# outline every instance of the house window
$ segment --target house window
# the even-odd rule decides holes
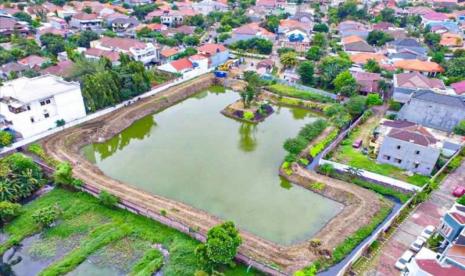
[[[397,158],[395,158],[394,161],[399,164],[401,164],[402,160]]]
[[[47,104],[50,104],[52,102],[50,101],[52,100],[49,99],[45,100],[46,105]]]
[[[415,152],[416,155],[419,155],[420,153],[419,149],[418,151],[417,149]]]
[[[26,108],[29,112],[31,109],[30,105],[27,105]]]
[[[415,163],[414,168],[417,169],[418,169],[420,164],[419,163]]]
[[[35,121],[33,117],[30,117],[31,124],[32,123],[36,122]]]
[[[401,147],[400,145],[396,145],[398,146],[396,147],[398,150],[402,148]]]
[[[49,113],[44,113],[44,117],[47,118],[49,118]]]
[[[391,158],[392,157],[388,155],[384,155],[383,158],[386,160],[390,160]]]

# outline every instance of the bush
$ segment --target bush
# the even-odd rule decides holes
[[[53,223],[57,220],[61,213],[61,211],[60,207],[56,204],[57,205],[42,208],[37,210],[32,214],[32,218],[34,222],[40,225],[41,227],[46,228],[50,227]]]
[[[0,204],[0,225],[5,222],[19,215],[20,211],[21,205],[16,203],[12,203],[8,201],[1,201]]]
[[[312,157],[315,157],[329,145],[337,136],[339,132],[337,129],[334,129],[330,134],[317,144],[312,147],[311,147],[309,152]]]
[[[389,110],[395,111],[399,111],[400,110],[402,106],[401,103],[397,102],[396,103],[393,99],[389,100]]]
[[[461,136],[465,135],[465,120],[460,121],[455,127],[454,126],[453,132],[458,135],[463,135]]]
[[[60,162],[56,167],[56,169],[53,175],[54,181],[55,184],[60,185],[69,185],[73,183],[72,170],[72,169],[71,165],[67,162]]]
[[[318,168],[319,172],[320,172],[325,175],[329,176],[332,175],[335,169],[333,165],[328,163],[321,165]]]
[[[46,154],[42,147],[38,144],[32,144],[28,146],[28,151],[36,155],[42,159],[48,165],[54,167],[58,166],[59,162],[55,160]]]
[[[465,207],[465,195],[461,196],[459,199],[458,198],[456,202],[459,204],[464,205]]]
[[[267,87],[267,89],[271,92],[282,96],[286,96],[305,100],[321,102],[322,103],[331,103],[335,102],[332,98],[313,92],[305,90],[301,90],[290,86],[288,86],[281,84],[275,84]]]
[[[325,184],[324,183],[316,182],[314,183],[313,183],[310,185],[311,189],[319,191],[321,191],[325,188]]]
[[[298,154],[304,150],[307,144],[307,142],[305,138],[301,136],[297,136],[296,138],[290,138],[286,140],[283,146],[284,149],[290,153],[298,155]]]
[[[366,103],[368,107],[374,106],[377,105],[381,105],[383,104],[383,100],[381,98],[379,94],[374,93],[367,95],[367,99]]]
[[[112,208],[116,207],[119,202],[119,201],[118,197],[115,196],[104,190],[102,190],[99,194],[99,200],[101,204],[107,207]]]
[[[323,119],[319,119],[315,121],[307,124],[300,130],[298,135],[303,137],[308,141],[310,141],[314,139],[323,132],[324,129],[326,128],[327,124],[326,120]]]
[[[131,275],[135,275],[139,276],[146,275],[153,275],[155,271],[158,271],[163,265],[163,256],[161,252],[159,250],[155,249],[149,249],[149,250],[145,252],[144,256],[133,266]]]
[[[309,160],[308,160],[304,158],[300,158],[299,161],[299,163],[305,166],[307,166],[309,164]]]
[[[10,132],[4,130],[0,130],[0,147],[3,147],[11,145],[13,143],[14,137]]]
[[[245,111],[243,114],[243,119],[246,120],[250,121],[254,119],[254,117],[255,117],[253,112],[251,111]]]

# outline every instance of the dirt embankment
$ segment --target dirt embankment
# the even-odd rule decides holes
[[[213,226],[221,222],[218,218],[191,206],[163,197],[145,192],[109,177],[82,156],[79,150],[86,144],[105,141],[127,128],[135,121],[147,115],[157,112],[185,99],[199,91],[211,86],[215,81],[213,75],[206,75],[183,84],[168,89],[151,97],[138,101],[131,105],[76,127],[68,129],[42,141],[45,150],[53,158],[74,164],[74,173],[75,177],[82,179],[87,185],[95,189],[108,191],[122,199],[148,211],[159,214],[162,210],[166,211],[168,218],[188,226],[204,235]],[[338,219],[334,219],[318,233],[317,238],[321,239],[329,249],[354,231],[359,226],[367,222],[380,206],[375,195],[354,185],[331,179],[319,179],[318,182],[335,182],[346,192],[355,204],[349,205],[349,211],[343,211],[345,216],[338,215]],[[288,274],[307,265],[316,257],[308,247],[307,241],[291,246],[281,246],[244,231],[240,231],[244,241],[238,252],[259,261],[277,266]],[[303,180],[293,176],[291,180],[305,187],[305,175],[302,171]],[[328,197],[337,195],[327,194]]]

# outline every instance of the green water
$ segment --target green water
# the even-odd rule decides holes
[[[310,238],[341,210],[342,205],[305,189],[282,181],[278,175],[278,169],[285,155],[282,145],[286,138],[293,137],[304,124],[316,119],[315,115],[301,109],[277,108],[274,114],[258,125],[242,123],[223,116],[220,112],[226,105],[238,99],[239,95],[233,92],[217,93],[203,92],[159,113],[145,117],[106,143],[89,145],[83,149],[85,156],[109,176],[150,192],[183,202],[224,219],[232,220],[241,228],[275,242],[287,245]]]

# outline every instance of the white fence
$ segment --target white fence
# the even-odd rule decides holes
[[[24,146],[39,140],[63,130],[97,118],[119,109],[135,101],[134,99],[130,99],[114,106],[103,109],[90,114],[84,117],[68,122],[62,127],[57,127],[41,133],[18,141],[7,147],[5,147],[0,150],[0,154],[4,154],[15,150],[20,147]],[[179,84],[190,80],[207,73],[214,71],[214,67],[206,70],[196,69],[188,72],[181,77],[156,87],[149,91],[136,97],[137,98],[146,98],[154,95],[162,91]]]

